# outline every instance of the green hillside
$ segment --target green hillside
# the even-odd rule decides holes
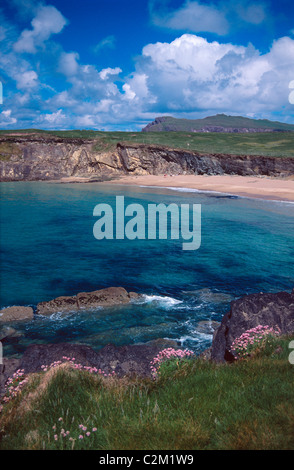
[[[8,131],[0,130],[0,138],[6,136],[11,143],[10,148],[13,144],[13,140],[16,134],[28,135],[35,134],[37,138],[45,138],[51,135],[64,139],[85,139],[93,140],[93,146],[94,150],[101,153],[106,152],[115,151],[117,143],[143,144],[165,146],[177,149],[184,149],[204,153],[217,153],[241,155],[256,155],[280,157],[294,157],[294,132],[235,133],[205,132],[201,133],[191,132],[107,132],[88,130],[47,131],[43,130],[20,130]],[[0,159],[4,160],[8,158],[9,145],[4,142],[0,144]]]
[[[201,129],[209,127],[222,127],[226,129],[230,128],[237,129],[242,129],[259,130],[257,129],[264,130],[266,129],[276,131],[294,131],[294,125],[271,121],[265,119],[259,120],[247,118],[240,116],[230,116],[223,114],[218,114],[218,115],[206,117],[207,118],[193,120],[191,119],[179,119],[168,116],[159,117],[142,129],[143,132],[154,132],[171,131],[180,132],[178,131],[187,132],[198,131]]]

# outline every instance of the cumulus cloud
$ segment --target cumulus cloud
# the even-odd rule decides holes
[[[53,6],[46,6],[40,5],[37,10],[37,12],[31,23],[32,29],[27,29],[22,32],[18,40],[14,45],[14,49],[16,52],[37,53],[37,48],[42,46],[46,40],[48,40],[52,34],[60,33],[64,26],[66,25],[67,21],[59,11]]]
[[[13,125],[17,122],[16,118],[12,117],[11,116],[12,111],[9,109],[7,110],[5,110],[0,113],[0,126],[5,127],[12,125]]]
[[[270,113],[275,110],[288,106],[288,83],[294,75],[294,40],[288,37],[280,38],[274,42],[270,51],[263,55],[251,45],[246,47],[229,44],[222,44],[216,41],[210,42],[205,39],[195,35],[185,34],[170,43],[162,43],[150,44],[144,47],[140,63],[140,72],[145,75],[145,85],[148,90],[156,99],[149,105],[145,102],[148,110],[157,110],[162,113],[175,112],[183,112],[192,113],[200,110],[205,111],[237,113]]]
[[[38,76],[36,72],[32,70],[17,74],[15,78],[17,83],[17,88],[22,90],[31,89],[37,86],[38,86]]]
[[[119,75],[122,71],[123,70],[119,67],[112,68],[108,67],[110,68],[106,68],[102,70],[101,70],[99,74],[102,80],[106,80],[109,76],[115,76]]]
[[[289,83],[294,77],[294,38],[286,37],[275,40],[267,53],[261,53],[251,45],[244,46],[224,41],[209,41],[197,34],[183,34],[172,41],[146,44],[141,53],[134,61],[134,70],[126,76],[120,65],[102,68],[83,62],[77,51],[67,51],[59,44],[52,41],[52,35],[61,31],[67,21],[55,7],[47,7],[36,3],[31,29],[24,30],[17,39],[13,30],[13,41],[4,37],[0,55],[0,65],[4,73],[4,82],[12,84],[10,93],[6,94],[4,104],[6,108],[0,115],[1,127],[37,127],[51,128],[138,129],[158,115],[169,114],[179,117],[203,117],[209,114],[222,113],[274,118],[279,111],[287,119],[293,107],[289,102]],[[181,8],[167,15],[164,21],[175,29],[183,27],[191,17],[197,30],[197,15],[205,6],[206,20],[205,27],[223,34],[226,29],[226,10],[219,1],[218,14],[214,5],[193,0],[184,4]],[[242,21],[254,24],[263,21],[263,3],[256,3],[251,10],[248,0],[239,0],[234,7]],[[110,36],[99,42],[102,47],[111,47],[112,40]]]
[[[75,75],[77,73],[79,66],[78,62],[79,56],[79,54],[75,52],[65,53],[67,52],[62,52],[59,59],[58,71],[68,77]]]

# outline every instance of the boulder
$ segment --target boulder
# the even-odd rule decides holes
[[[29,320],[33,319],[34,315],[33,309],[31,307],[15,306],[11,306],[13,307],[8,307],[1,310],[0,311],[0,322],[11,322],[23,320]]]
[[[247,330],[260,325],[280,328],[282,334],[289,334],[294,332],[294,288],[291,294],[286,292],[272,293],[262,293],[247,295],[231,303],[230,311],[223,317],[221,324],[214,334],[211,353],[211,358],[216,361],[232,361],[234,358],[230,351],[231,346],[234,340]]]
[[[38,372],[42,370],[41,365],[49,365],[56,361],[64,361],[63,357],[75,358],[75,363],[85,366],[95,367],[102,370],[107,374],[114,372],[118,377],[139,375],[145,377],[151,377],[150,361],[157,355],[162,348],[162,344],[144,344],[136,345],[116,346],[109,344],[98,351],[93,350],[91,347],[85,345],[66,343],[60,343],[56,344],[38,344],[29,346],[26,350],[21,359],[19,367],[27,373]]]
[[[62,296],[50,301],[38,303],[36,313],[43,315],[50,315],[56,312],[65,312],[74,311],[82,309],[90,309],[103,306],[109,306],[129,303],[133,299],[139,297],[139,294],[132,292],[128,293],[123,287],[111,287],[91,292],[85,292],[79,293],[75,296]]]

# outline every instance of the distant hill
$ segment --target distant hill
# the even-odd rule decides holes
[[[259,120],[247,118],[240,116],[230,116],[223,114],[217,114],[217,115],[195,120],[185,119],[179,119],[168,116],[159,117],[142,129],[142,132],[167,132],[171,131],[178,132],[202,132],[200,133],[211,132],[240,133],[273,132],[294,132],[294,125],[267,120]]]

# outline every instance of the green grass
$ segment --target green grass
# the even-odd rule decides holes
[[[21,152],[18,146],[12,142],[0,142],[0,161],[9,161],[12,155],[21,156]]]
[[[242,155],[258,155],[280,157],[294,157],[294,133],[266,133],[244,134],[208,133],[166,132],[150,132],[146,133],[138,132],[108,132],[72,130],[73,131],[42,131],[43,133],[60,137],[66,139],[89,139],[93,140],[93,150],[99,153],[106,152],[115,151],[117,143],[141,144],[166,146],[171,148],[182,149],[186,149],[203,153],[218,153]]]
[[[217,364],[198,359],[185,360],[181,362],[173,361],[162,366],[162,374],[157,381],[139,379],[102,379],[87,372],[64,368],[49,372],[32,375],[29,383],[20,395],[4,406],[0,421],[1,438],[0,449],[72,449],[125,450],[260,449],[294,449],[294,367],[288,360],[290,338],[277,339],[274,350],[261,353],[255,358],[230,364]],[[80,424],[87,426],[87,430],[98,429],[88,437],[79,428]],[[71,433],[66,437],[60,437],[61,428]],[[54,441],[54,434],[58,434],[58,440]],[[81,434],[85,437],[81,440],[77,437]],[[76,440],[70,441],[69,436]]]
[[[22,132],[26,134],[35,133],[49,135],[53,135],[65,139],[88,139],[93,140],[93,150],[99,153],[115,151],[117,143],[141,144],[166,146],[177,149],[183,149],[205,153],[218,153],[242,155],[256,155],[280,157],[294,157],[294,132],[282,133],[264,133],[242,134],[212,133],[174,132],[104,132],[88,130],[48,131],[35,130],[15,131],[0,131],[0,135]]]

